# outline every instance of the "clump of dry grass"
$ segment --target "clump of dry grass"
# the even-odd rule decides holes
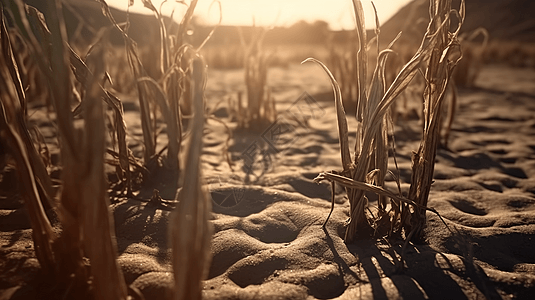
[[[138,93],[144,144],[144,158],[145,164],[156,158],[157,130],[156,120],[159,115],[163,116],[166,126],[168,139],[167,150],[167,156],[165,160],[165,166],[170,170],[178,170],[180,166],[178,153],[182,139],[182,116],[179,103],[184,102],[187,97],[185,86],[189,81],[187,66],[182,60],[189,50],[184,41],[187,27],[192,17],[197,1],[192,1],[179,28],[178,33],[172,37],[168,34],[161,14],[150,1],[144,1],[145,6],[153,11],[160,26],[160,48],[159,71],[160,78],[153,78],[149,76],[141,61],[136,43],[128,36],[127,31],[120,27],[114,19],[109,10],[105,1],[101,1],[105,14],[123,35],[125,42],[127,58],[136,82]],[[178,173],[174,172],[173,180],[177,179]]]
[[[167,197],[173,197],[178,189],[179,173],[181,166],[179,153],[186,133],[184,129],[184,115],[191,114],[192,109],[191,98],[191,84],[192,69],[191,62],[210,37],[213,31],[199,47],[195,48],[188,43],[187,34],[198,1],[194,0],[188,5],[182,21],[176,26],[172,24],[166,25],[162,13],[154,6],[150,0],[144,1],[144,5],[153,12],[160,29],[159,47],[153,47],[159,50],[158,57],[152,65],[146,66],[142,61],[141,55],[136,43],[128,35],[129,20],[124,27],[115,21],[108,8],[106,2],[101,0],[103,11],[114,26],[123,36],[125,43],[125,51],[128,63],[133,75],[133,79],[136,87],[140,110],[144,150],[143,161],[148,171],[143,174],[143,184],[151,193],[153,188],[157,188]],[[164,121],[167,138],[167,145],[157,150],[159,132],[164,131],[159,123],[160,118]],[[161,155],[165,150],[167,155]]]
[[[355,239],[384,234],[382,228],[387,227],[386,234],[390,234],[404,230],[408,240],[421,238],[421,233],[425,223],[425,215],[433,174],[436,151],[439,140],[439,127],[441,116],[441,107],[452,72],[460,57],[460,48],[457,38],[459,29],[464,19],[464,1],[458,13],[451,9],[451,0],[430,0],[430,21],[425,35],[419,48],[409,61],[401,70],[388,88],[385,84],[385,61],[391,50],[387,49],[379,53],[375,70],[369,88],[366,87],[366,78],[367,54],[363,12],[361,1],[354,0],[354,5],[359,43],[358,62],[358,77],[357,136],[353,161],[351,158],[348,137],[347,123],[342,103],[340,87],[334,77],[324,65],[320,63],[330,77],[334,90],[343,170],[339,172],[323,172],[316,178],[316,182],[327,180],[340,184],[346,188],[350,204],[350,220],[344,238],[348,243]],[[424,99],[424,128],[420,147],[413,157],[413,175],[408,199],[401,196],[401,192],[396,196],[382,187],[387,171],[387,128],[389,108],[417,74],[422,64],[426,65]],[[366,213],[367,201],[364,190],[375,192],[380,196],[377,217]],[[456,15],[459,25],[456,31],[449,32],[451,15]],[[390,197],[390,209],[386,209]]]
[[[96,61],[92,63],[92,70],[75,54],[65,41],[63,20],[60,13],[62,4],[57,2],[51,5],[47,20],[34,8],[26,6],[20,1],[8,1],[9,11],[19,31],[28,45],[47,81],[53,106],[57,116],[56,121],[60,138],[61,163],[63,169],[61,178],[62,186],[58,202],[54,201],[54,193],[46,193],[52,207],[56,208],[62,227],[61,233],[55,234],[43,209],[43,200],[37,191],[37,186],[43,186],[48,176],[44,163],[35,157],[36,152],[22,118],[21,105],[24,94],[11,94],[4,103],[7,113],[2,132],[7,134],[12,155],[17,156],[16,171],[25,184],[25,202],[29,210],[37,256],[46,276],[57,280],[60,285],[71,286],[74,293],[92,291],[94,296],[101,299],[127,299],[127,290],[121,272],[116,262],[117,253],[114,236],[113,223],[108,207],[109,202],[104,171],[105,136],[102,99],[107,95],[99,84],[104,73],[102,65]],[[83,125],[77,127],[71,108],[74,99],[73,86],[75,75],[82,88],[81,99],[85,105],[82,114]],[[16,65],[12,59],[12,63],[1,68],[11,70],[11,80],[6,80],[8,86],[21,86]],[[11,57],[9,39],[3,38],[3,58],[7,60]],[[89,270],[85,264],[84,256],[92,262]],[[12,130],[13,124],[18,124],[16,130]],[[33,170],[38,170],[36,178]],[[46,191],[50,188],[41,188]]]
[[[271,94],[271,90],[267,83],[267,78],[268,66],[271,55],[265,52],[262,45],[263,40],[267,31],[263,27],[259,31],[252,35],[248,44],[241,33],[240,36],[243,50],[245,48],[244,65],[246,92],[246,106],[242,98],[242,93],[238,94],[237,102],[231,103],[231,111],[233,111],[238,122],[238,128],[242,129],[257,130],[261,130],[265,129],[266,125],[274,122],[277,116],[274,99]]]
[[[472,87],[480,73],[487,48],[489,39],[489,34],[487,30],[481,27],[471,32],[462,34],[459,38],[463,47],[463,56],[454,73],[454,81],[457,86],[468,87]],[[483,38],[482,42],[478,46],[474,41],[480,34]]]

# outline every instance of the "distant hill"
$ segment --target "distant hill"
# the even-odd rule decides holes
[[[110,22],[102,13],[99,3],[93,0],[68,0],[64,6],[64,15],[70,39],[82,38],[89,41],[100,28],[112,26]],[[300,21],[287,28],[279,27],[269,30],[265,37],[265,44],[315,44],[325,42],[329,34],[328,23],[321,21],[310,23]],[[158,45],[159,29],[155,16],[151,14],[147,15],[142,14],[130,13],[130,20],[131,24],[129,34],[138,44]],[[258,33],[260,29],[242,25],[240,29],[236,26],[219,26],[207,45],[240,44],[240,30],[246,40],[249,40],[251,36]],[[198,26],[194,27],[190,42],[194,45],[199,45],[215,26]],[[35,7],[46,15],[48,1],[40,0],[23,0],[28,4]],[[118,23],[126,21],[126,11],[110,8],[111,13]],[[112,30],[111,40],[117,44],[122,44],[123,40],[117,30]],[[178,25],[169,18],[165,18],[166,24]]]
[[[461,32],[469,32],[483,26],[489,32],[491,40],[497,40],[527,42],[531,43],[535,42],[535,1],[527,0],[466,0],[466,18],[462,28]],[[399,31],[403,31],[403,35],[404,39],[413,39],[420,40],[426,28],[429,18],[428,10],[429,6],[429,0],[415,0],[404,7],[384,24],[381,28],[381,41],[386,43],[390,41],[397,35]],[[460,0],[453,0],[452,7],[458,9]]]
[[[91,41],[100,28],[113,26],[103,14],[99,3],[93,0],[68,0],[64,6],[64,17],[68,34],[70,39],[84,39],[87,41]],[[129,34],[137,43],[141,44],[145,43],[149,44],[153,44],[159,36],[159,29],[158,24],[154,15],[147,15],[134,13],[130,13],[129,17],[131,25],[130,24]],[[33,6],[46,15],[49,1],[39,0],[23,0],[27,4]],[[109,7],[110,11],[118,23],[125,22],[127,15],[125,11]],[[118,44],[124,43],[122,37],[116,29],[112,29],[111,39],[113,43]],[[172,22],[170,18],[166,18],[167,25]]]
[[[272,28],[265,33],[263,44],[268,45],[295,44],[315,44],[324,43],[329,37],[330,33],[328,23],[321,21],[317,21],[312,23],[308,23],[304,21],[299,21],[289,27],[278,27]],[[261,34],[263,29],[259,27],[245,26],[219,26],[206,46],[213,46],[235,44],[239,45],[241,40],[240,35],[244,38],[246,42],[250,40],[253,35]],[[201,40],[205,38],[214,27],[212,26],[200,26],[195,29],[193,44],[199,44]]]

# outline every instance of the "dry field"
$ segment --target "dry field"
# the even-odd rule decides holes
[[[531,299],[535,291],[535,69],[513,67],[505,64],[483,64],[467,87],[453,81],[453,71],[461,54],[456,32],[445,30],[464,18],[461,6],[456,19],[448,1],[430,1],[433,20],[429,25],[429,34],[399,66],[387,62],[395,53],[378,52],[373,41],[366,47],[359,1],[354,1],[360,33],[352,59],[370,61],[359,75],[347,73],[331,49],[320,50],[326,65],[313,61],[267,68],[269,52],[251,42],[243,52],[245,68],[215,69],[182,39],[187,24],[174,36],[169,32],[158,63],[146,67],[146,59],[125,34],[126,48],[107,47],[105,37],[90,48],[70,49],[63,41],[60,18],[47,19],[49,33],[32,31],[41,25],[34,12],[12,11],[20,1],[2,1],[4,8],[33,25],[33,30],[20,21],[18,35],[3,26],[1,39],[0,174],[0,299],[501,299]],[[31,67],[16,55],[23,49],[41,54]],[[25,40],[27,49],[16,43]]]

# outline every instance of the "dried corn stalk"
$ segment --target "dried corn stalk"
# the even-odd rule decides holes
[[[351,161],[348,145],[348,130],[342,103],[340,89],[336,80],[324,65],[320,63],[330,77],[335,96],[343,170],[340,174],[354,182],[368,183],[373,181],[377,184],[383,183],[387,170],[386,143],[386,115],[397,97],[401,94],[417,73],[421,64],[426,63],[432,67],[438,62],[436,57],[440,52],[440,46],[444,44],[444,28],[448,28],[445,24],[449,17],[451,10],[445,3],[450,1],[433,0],[431,4],[433,13],[429,27],[419,48],[409,62],[405,65],[385,92],[385,62],[389,49],[380,51],[368,94],[366,90],[366,60],[366,46],[366,41],[362,6],[360,1],[353,0],[360,45],[358,60],[360,67],[358,71],[359,98],[357,112],[357,119],[358,123],[354,162]],[[345,234],[345,241],[350,242],[357,238],[370,236],[377,227],[376,220],[369,220],[365,212],[367,201],[363,189],[348,187],[346,189],[350,203],[350,221]],[[432,169],[427,168],[422,174],[429,177],[421,183],[426,185],[427,193],[421,194],[426,200],[413,201],[419,205],[418,211],[424,214],[427,202],[427,198],[432,178]],[[394,219],[390,220],[391,224],[405,224],[409,210],[405,203],[401,221],[397,219],[400,215],[394,213]],[[434,159],[426,161],[434,165],[435,142],[430,142],[426,151]],[[379,208],[386,209],[386,197],[380,195]],[[439,90],[428,90],[427,94],[437,98],[440,94]],[[327,180],[326,173],[321,173],[315,181]],[[393,198],[393,205],[398,207],[402,204]],[[464,15],[464,2],[462,2],[460,16]],[[328,179],[341,184],[340,178],[334,178]],[[441,74],[449,73],[450,69],[445,70],[441,67]],[[432,109],[437,109],[436,105],[429,105],[428,112]],[[415,190],[422,191],[421,185]],[[435,75],[437,71],[427,72]],[[438,118],[434,112],[431,116]],[[454,64],[448,64],[452,69]]]
[[[427,207],[428,199],[433,177],[436,150],[440,140],[441,108],[454,69],[461,57],[460,45],[457,37],[465,16],[464,1],[461,1],[460,12],[452,11],[457,13],[458,23],[457,29],[453,32],[449,31],[452,13],[451,6],[451,1],[433,0],[430,6],[430,13],[431,21],[427,31],[436,37],[436,42],[433,46],[425,75],[426,86],[424,92],[424,119],[423,136],[418,151],[413,154],[411,184],[408,197],[412,199],[422,207]],[[422,236],[422,230],[425,225],[426,215],[424,209],[416,208],[409,219],[404,222],[406,232],[410,232],[409,236],[419,240]]]
[[[63,171],[60,200],[57,210],[62,226],[62,231],[57,239],[49,236],[46,240],[36,238],[36,251],[41,262],[52,277],[56,279],[59,286],[68,285],[72,293],[86,293],[92,284],[94,296],[100,299],[127,299],[126,285],[116,261],[117,252],[114,239],[113,220],[108,209],[107,190],[104,171],[105,133],[102,103],[102,98],[106,96],[98,80],[103,73],[103,67],[98,63],[94,64],[97,75],[93,75],[80,59],[73,56],[73,52],[66,42],[65,31],[60,0],[50,3],[46,23],[43,16],[33,8],[25,6],[21,0],[8,2],[15,24],[28,44],[41,70],[46,76],[57,118]],[[75,127],[71,106],[73,97],[74,69],[79,80],[84,79],[82,83],[86,98],[83,113],[83,128]],[[35,197],[29,197],[27,204],[30,208],[34,237],[38,237],[50,229]],[[54,269],[47,268],[50,263],[50,255],[43,256],[38,253],[48,249],[53,251]],[[88,257],[91,264],[90,274],[84,261],[83,257]],[[32,181],[31,172],[24,171],[28,178]]]

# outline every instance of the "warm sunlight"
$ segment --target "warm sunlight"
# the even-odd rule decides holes
[[[0,0],[0,300],[36,299],[124,300],[133,299],[191,300],[318,299],[535,299],[535,0],[374,0],[382,28],[374,31],[375,18],[370,0],[321,0]],[[359,23],[353,16],[356,1]]]
[[[322,1],[292,0],[221,0],[223,20],[223,25],[250,25],[254,24],[264,26],[289,26],[300,20],[311,22],[318,20],[323,20],[328,22],[333,30],[354,28],[354,19],[352,11],[352,2],[348,0]],[[377,9],[380,22],[384,22],[402,7],[412,0],[400,0],[396,1],[386,0],[375,0],[374,3]],[[196,12],[201,19],[208,24],[215,24],[219,17],[218,6],[211,0],[199,0]],[[362,1],[367,15],[367,27],[371,29],[374,25],[373,9],[370,1]],[[183,11],[185,5],[168,1],[163,7],[164,14],[169,14],[175,6],[177,11]],[[107,3],[111,6],[126,10],[129,0],[108,0]],[[131,10],[143,13],[151,13],[148,9],[144,8],[141,0],[135,0]],[[157,7],[164,1],[158,0],[152,0],[153,4]]]

